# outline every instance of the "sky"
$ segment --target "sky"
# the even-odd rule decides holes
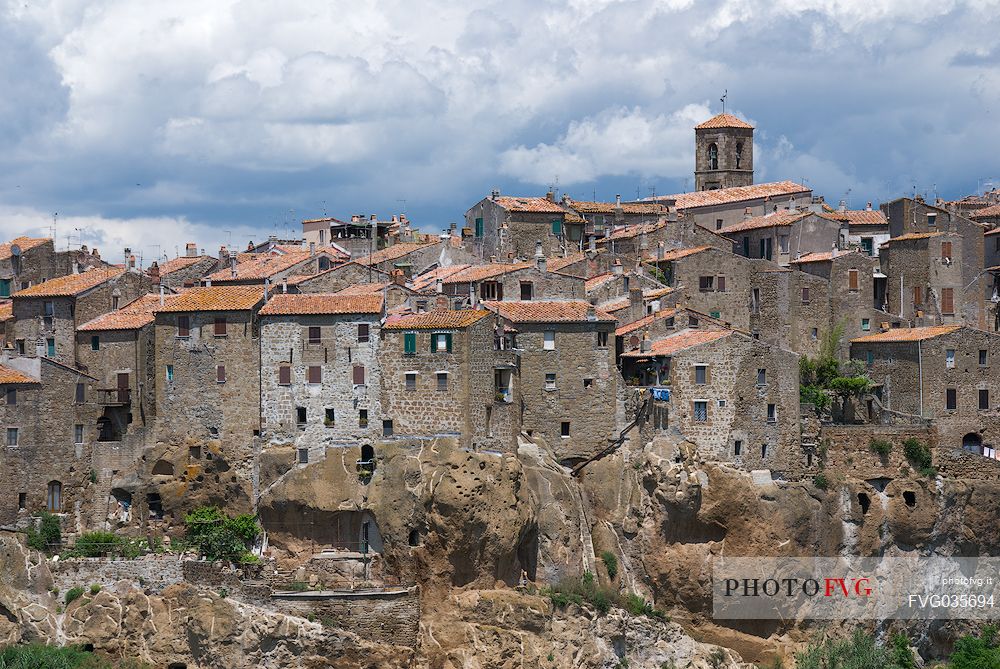
[[[915,192],[953,198],[976,192],[990,178],[1000,186],[1000,2],[931,0],[512,0],[500,2],[419,0],[171,0],[0,0],[0,236],[57,234],[57,247],[97,245],[106,259],[120,260],[126,245],[148,262],[177,254],[189,240],[213,254],[220,245],[299,235],[301,218],[405,212],[419,229],[443,230],[495,187],[508,194],[541,195],[551,186],[579,200],[682,192],[692,187],[694,125],[719,112],[725,90],[728,110],[755,124],[755,181],[792,180],[805,183],[834,203],[844,198],[854,208]]]

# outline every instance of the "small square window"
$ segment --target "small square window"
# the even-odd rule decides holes
[[[307,464],[309,461],[309,448],[297,448],[298,464]]]
[[[405,374],[405,389],[408,391],[415,391],[417,386],[417,374],[414,372],[409,372]]]
[[[7,388],[5,393],[6,397],[6,405],[12,406],[17,404],[17,388]]]
[[[767,408],[767,422],[772,423],[776,422],[776,405],[768,403]]]
[[[556,373],[545,373],[545,389],[556,389]]]
[[[766,369],[757,369],[757,385],[760,386],[766,385],[767,382],[766,377]]]
[[[609,332],[597,332],[597,346],[600,348],[605,348],[608,346]]]
[[[721,400],[717,400],[717,406],[720,408],[725,408],[727,405],[727,400],[723,399],[719,399]]]
[[[383,437],[393,436],[394,430],[393,421],[390,419],[385,419],[382,421],[383,429]]]
[[[94,351],[100,351],[100,335],[92,335],[91,338],[91,349]]]
[[[979,410],[989,410],[989,389],[979,389],[978,393],[979,405]]]
[[[707,365],[695,365],[695,383],[699,385],[703,385],[707,383]]]
[[[26,509],[26,493],[22,492],[23,493],[18,493],[18,510],[22,510]]]
[[[520,282],[520,299],[523,301],[529,301],[533,299],[533,284],[530,282]]]
[[[357,339],[358,343],[365,343],[369,341],[370,336],[369,323],[359,323],[357,326]]]
[[[317,365],[318,366],[309,366],[307,370],[307,384],[322,384],[322,367]]]
[[[7,447],[14,447],[18,446],[19,438],[19,432],[18,428],[7,428]]]
[[[594,379],[592,378],[584,378],[583,381],[583,385],[585,389],[588,389],[593,387]]]
[[[561,437],[570,437],[570,421],[562,421],[561,424]]]
[[[84,424],[74,424],[74,444],[84,444]]]
[[[981,366],[988,366],[988,350],[978,350],[978,364]]]
[[[946,368],[955,368],[955,349],[946,349]]]
[[[707,421],[707,408],[708,404],[707,401],[696,401],[693,403],[694,407],[694,420],[698,422],[703,422]]]
[[[957,410],[957,390],[954,388],[946,388],[946,410]]]
[[[439,372],[436,374],[437,386],[437,391],[448,391],[448,372]]]
[[[703,292],[708,291],[712,291],[714,287],[714,276],[699,276],[699,290]]]
[[[321,327],[317,326],[309,326],[307,334],[308,336],[308,343],[314,345],[321,343]]]
[[[864,318],[861,322],[861,327],[862,331],[870,331],[871,327],[870,323],[870,319],[866,318]]]
[[[543,350],[555,350],[555,331],[545,331],[543,335]]]
[[[368,428],[368,409],[360,409],[358,414],[359,424],[359,428]]]
[[[306,407],[296,407],[296,423],[300,428],[304,428],[307,421],[307,411]]]
[[[324,422],[327,427],[333,427],[335,424],[335,409],[328,406],[325,410]]]

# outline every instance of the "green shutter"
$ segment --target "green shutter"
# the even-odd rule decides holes
[[[720,317],[720,312],[718,311],[712,311],[711,313],[710,311],[710,316],[714,318],[719,319]]]
[[[10,296],[10,279],[0,279],[0,297],[6,298]]]
[[[430,337],[430,350],[433,354],[437,349],[437,339],[439,335],[436,333],[432,333]]]
[[[562,235],[562,219],[553,219],[551,223],[552,229],[552,233],[555,235]]]
[[[478,216],[475,220],[475,237],[482,237],[484,229],[483,222],[483,218]]]
[[[404,352],[407,354],[415,354],[416,350],[416,333],[404,333]]]
[[[451,333],[447,333],[443,336],[445,336],[446,344],[446,349],[449,354],[452,350],[452,335]]]

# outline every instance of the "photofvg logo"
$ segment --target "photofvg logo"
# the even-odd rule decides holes
[[[717,558],[713,559],[713,616],[719,619],[770,619],[793,620],[816,619],[912,619],[957,618],[988,619],[1000,617],[1000,564],[1000,559],[945,558]]]

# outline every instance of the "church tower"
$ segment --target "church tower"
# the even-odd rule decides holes
[[[722,113],[700,124],[695,127],[696,154],[695,175],[695,190],[699,191],[753,185],[753,126],[731,114]]]

